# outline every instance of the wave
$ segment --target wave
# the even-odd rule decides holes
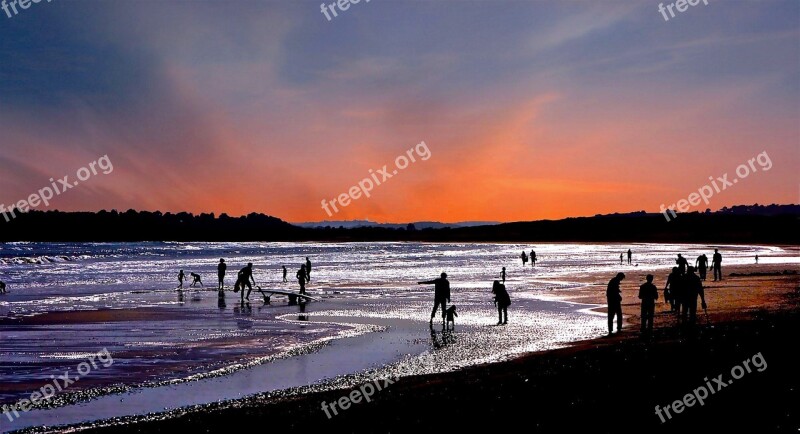
[[[9,265],[23,265],[27,264],[36,265],[67,262],[73,262],[88,258],[90,257],[85,255],[75,256],[66,256],[61,255],[57,256],[28,256],[18,257],[0,258],[0,264]]]

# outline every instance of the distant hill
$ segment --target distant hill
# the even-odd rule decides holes
[[[437,229],[467,227],[497,225],[499,222],[468,221],[464,222],[448,223],[425,221],[412,222],[408,223],[379,223],[366,220],[344,220],[340,221],[327,221],[313,222],[293,223],[294,225],[305,228],[324,228],[328,227],[349,229],[358,228],[375,227],[391,229],[407,229],[409,224],[413,225],[415,229],[419,230],[424,229]]]
[[[800,245],[800,205],[742,205],[715,211],[680,213],[668,222],[662,214],[640,212],[551,220],[484,225],[480,222],[449,224],[430,222],[415,222],[411,228],[408,224],[377,224],[347,228],[331,224],[324,227],[301,227],[270,216],[255,213],[236,218],[225,215],[179,213],[141,212],[131,210],[121,213],[116,211],[86,212],[32,211],[24,214],[17,212],[17,217],[7,222],[0,215],[0,241],[315,241],[338,242],[400,241],[436,242],[664,242],[725,243],[763,243]]]

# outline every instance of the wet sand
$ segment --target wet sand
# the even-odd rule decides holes
[[[500,430],[506,421],[550,432],[571,428],[606,432],[639,429],[671,432],[677,429],[732,429],[757,428],[761,431],[800,429],[798,356],[794,354],[800,309],[797,291],[800,280],[797,274],[782,274],[787,266],[730,266],[722,283],[706,281],[709,316],[695,332],[675,328],[675,317],[659,302],[656,317],[656,331],[652,339],[642,340],[638,333],[638,305],[636,293],[645,273],[629,272],[622,286],[626,327],[620,336],[580,342],[564,349],[535,353],[509,361],[471,367],[454,372],[402,378],[372,398],[370,403],[362,402],[328,420],[320,403],[335,401],[350,392],[349,388],[281,397],[265,394],[230,402],[201,406],[146,420],[125,418],[97,431],[116,432],[166,432],[184,429],[216,432],[255,426],[295,432],[316,429],[337,432],[406,432],[414,430],[474,428],[475,423],[497,424]],[[703,407],[690,408],[663,424],[654,413],[655,404],[665,407],[704,383],[704,378],[729,373],[731,368],[760,351],[769,365],[765,371],[749,374],[712,398]],[[605,276],[589,276],[582,280],[593,285],[577,291],[569,290],[569,299],[586,303],[604,301]],[[542,297],[563,296],[557,288]],[[662,289],[664,276],[656,276],[656,285]],[[757,272],[771,275],[748,275]],[[449,351],[446,345],[439,352]]]

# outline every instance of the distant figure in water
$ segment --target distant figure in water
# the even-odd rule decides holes
[[[495,304],[498,310],[499,319],[497,325],[507,324],[508,319],[507,316],[507,309],[511,302],[510,297],[504,285],[499,282],[496,279],[493,283],[492,293],[495,295]]]
[[[722,257],[716,248],[715,252],[712,259],[712,266],[714,274],[714,281],[722,280],[722,274],[721,267]]]
[[[697,300],[698,294],[701,298],[702,302],[701,307],[705,310],[707,307],[704,295],[704,289],[700,278],[694,274],[694,267],[689,267],[687,276],[685,276],[685,293],[682,314],[683,319],[686,320],[688,315],[690,324],[694,324],[696,321]]]
[[[282,266],[283,280],[284,283],[288,282],[287,278],[287,274],[288,272],[286,266]]]
[[[306,266],[305,264],[301,266],[301,268],[297,271],[296,275],[300,288],[300,294],[305,294],[306,292],[305,286],[308,280]]]
[[[706,280],[706,272],[708,265],[708,259],[706,255],[702,253],[697,259],[695,265],[696,268],[699,272],[699,276],[702,281]]]
[[[688,265],[688,261],[680,254],[677,255],[676,263],[678,266],[680,274],[682,275],[686,274],[686,268]]]
[[[620,265],[624,264],[623,263],[623,254],[621,253],[619,258],[620,260]]]
[[[630,266],[632,263],[632,253],[631,249],[628,249],[627,254],[627,261]]]
[[[525,266],[526,265],[528,261],[528,257],[525,251],[523,251],[520,256],[520,257],[522,261],[523,266]]]
[[[506,267],[502,267],[501,276],[502,282],[505,283],[506,277]]]
[[[675,311],[679,310],[679,300],[677,296],[681,289],[681,276],[678,267],[673,267],[671,273],[667,279],[664,290],[665,302],[669,302],[671,306],[671,311],[675,312]]]
[[[220,261],[218,265],[218,290],[222,291],[223,289],[224,291],[224,278],[226,273],[227,267],[226,263],[225,263],[224,259],[220,259]]]
[[[311,272],[312,265],[310,260],[307,256],[306,259],[306,266],[305,264],[306,270],[306,276],[307,282],[310,282],[311,278],[310,276]]]
[[[455,327],[454,322],[454,318],[459,316],[458,315],[456,311],[456,305],[451,305],[446,311],[446,322],[445,326],[449,328],[450,323],[451,324],[453,325],[453,330]]]
[[[432,324],[433,320],[440,305],[441,305],[443,323],[446,323],[446,304],[451,300],[450,284],[447,278],[447,274],[442,272],[440,278],[428,281],[424,281],[418,282],[419,285],[428,284],[434,284],[434,306],[431,314],[430,323]]]
[[[533,250],[531,250],[530,257],[530,261],[532,262],[532,266],[535,267],[536,263],[537,260],[535,251]]]
[[[617,319],[617,333],[621,333],[622,323],[622,312],[621,303],[622,299],[620,286],[621,282],[625,277],[625,274],[620,272],[613,278],[609,281],[606,292],[608,307],[608,322],[609,336],[611,336],[615,315]]]
[[[759,256],[757,255],[755,255],[755,263],[758,264]]]
[[[236,287],[241,289],[241,300],[243,303],[245,299],[249,300],[249,295],[252,290],[252,286],[256,284],[253,275],[253,263],[249,263],[237,273]],[[245,295],[245,287],[247,287],[247,292]]]
[[[6,287],[6,283],[2,281],[0,281],[0,293],[4,294],[7,293]]]
[[[656,286],[652,283],[654,278],[652,274],[648,274],[646,277],[646,283],[642,284],[640,287],[638,298],[641,299],[641,331],[643,334],[652,332],[653,328],[653,320],[655,308],[655,302],[658,298],[658,292]]]
[[[193,279],[193,281],[190,286],[191,287],[195,287],[198,283],[202,286],[203,286],[200,275],[192,272],[190,274]]]
[[[186,277],[183,270],[180,270],[178,275],[179,285],[176,289],[182,289],[184,280]]]

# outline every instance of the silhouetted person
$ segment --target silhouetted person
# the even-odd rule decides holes
[[[536,263],[537,260],[535,251],[533,250],[531,250],[530,256],[530,260],[532,264],[533,267],[535,267]]]
[[[218,290],[222,291],[223,289],[224,291],[224,280],[227,268],[227,264],[225,263],[224,259],[220,259],[220,261],[218,265]]]
[[[4,293],[3,294],[7,293],[6,287],[6,283],[2,281],[0,281],[0,293]]]
[[[441,277],[433,280],[417,282],[419,285],[426,284],[434,284],[434,306],[431,315],[430,323],[432,323],[438,309],[441,304],[443,324],[446,320],[446,304],[451,300],[450,285],[446,273],[441,273]]]
[[[306,290],[305,286],[308,280],[306,266],[305,264],[301,266],[301,268],[297,271],[296,275],[300,288],[300,294],[305,294]]]
[[[492,293],[495,295],[495,304],[498,310],[498,314],[499,318],[497,325],[506,324],[508,320],[507,313],[507,309],[511,302],[510,297],[505,287],[506,286],[498,281],[496,279],[493,283]]]
[[[528,261],[528,257],[525,251],[523,251],[520,256],[520,257],[522,261],[522,265],[524,266],[526,265]]]
[[[255,285],[255,281],[253,276],[252,263],[249,263],[237,273],[237,280],[236,284],[241,290],[241,300],[243,303],[245,299],[249,300],[249,296],[252,289],[253,285]],[[245,295],[245,286],[247,288],[247,292]]]
[[[628,249],[627,254],[627,262],[630,266],[632,263],[632,253],[631,249]]]
[[[721,268],[722,256],[716,248],[712,260],[712,264],[714,275],[714,281],[722,280],[722,273]]]
[[[755,263],[758,264],[759,258],[759,256],[757,255],[755,255]]]
[[[669,301],[671,307],[671,311],[675,312],[679,310],[680,303],[679,302],[678,296],[682,286],[681,276],[678,267],[673,267],[671,272],[667,279],[664,290],[665,298],[665,302]]]
[[[622,299],[620,285],[621,281],[625,278],[625,274],[620,272],[613,278],[609,281],[606,292],[608,307],[608,324],[609,334],[611,336],[615,315],[617,319],[617,333],[621,332],[622,324],[622,312],[621,303]]]
[[[446,311],[446,322],[445,326],[448,327],[451,323],[453,326],[453,330],[455,327],[454,322],[454,318],[459,316],[458,315],[456,311],[456,305],[451,305]]]
[[[288,282],[287,277],[288,270],[287,270],[286,266],[282,266],[283,280],[284,283]]]
[[[307,282],[310,282],[311,278],[310,276],[311,272],[311,269],[312,265],[310,260],[307,256],[306,259],[306,276]]]
[[[656,286],[652,283],[653,279],[653,275],[649,273],[646,277],[646,283],[642,284],[640,287],[638,298],[641,299],[641,333],[648,333],[652,332],[653,326],[653,320],[655,308],[655,302],[658,298],[658,292]]]
[[[686,274],[686,268],[688,265],[688,261],[681,255],[683,254],[678,254],[677,256],[676,263],[678,266],[680,274],[682,275]]]
[[[191,272],[190,274],[193,279],[193,281],[190,286],[191,287],[195,287],[198,283],[202,286],[204,286],[201,280],[201,278],[199,274]]]
[[[695,266],[699,272],[699,276],[701,280],[706,280],[706,273],[708,265],[708,259],[706,255],[702,254],[697,258]]]
[[[507,276],[506,271],[506,267],[502,267],[501,276],[502,282],[505,283],[506,277]]]
[[[696,321],[697,299],[698,295],[700,296],[702,301],[701,306],[705,310],[707,307],[704,295],[704,289],[700,278],[693,272],[695,271],[693,267],[688,267],[688,273],[685,277],[686,290],[682,316],[685,321],[688,311],[689,322],[693,325]]]
[[[175,289],[181,289],[183,288],[183,284],[186,277],[183,270],[180,270],[178,276],[179,284],[177,288]]]
[[[623,254],[621,253],[619,258],[620,262],[620,265],[624,264],[623,263]]]

